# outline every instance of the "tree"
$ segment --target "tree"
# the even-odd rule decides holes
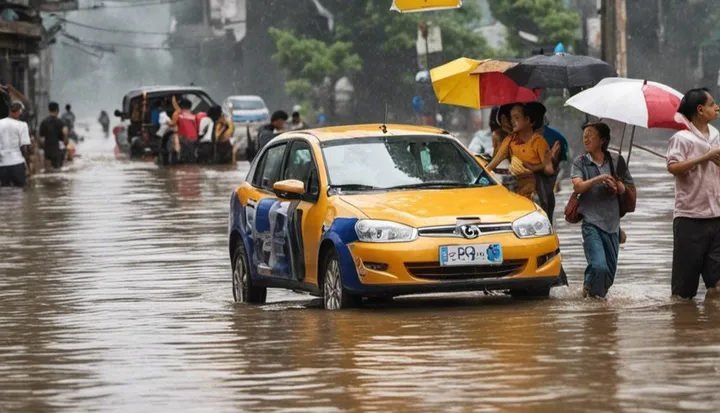
[[[318,39],[297,37],[290,31],[271,28],[268,32],[275,42],[278,50],[273,56],[273,60],[286,71],[289,77],[286,83],[286,90],[288,94],[302,101],[308,100],[312,95],[316,87],[324,83],[328,77],[332,85],[343,76],[352,76],[362,70],[362,62],[359,56],[352,52],[352,43],[339,41],[328,44]]]
[[[284,35],[276,34],[276,45],[279,51],[276,60],[289,76],[291,90],[306,92],[310,84],[317,86],[318,77],[302,74],[326,67],[327,59],[321,58],[307,70],[300,60],[326,55],[332,49],[340,55],[330,68],[339,67],[349,77],[355,88],[355,98],[357,102],[357,119],[379,121],[383,116],[385,103],[389,104],[391,112],[409,112],[415,85],[414,78],[418,69],[416,46],[417,32],[420,21],[426,21],[442,29],[443,51],[438,60],[444,62],[463,56],[477,58],[491,57],[493,53],[482,36],[474,33],[469,27],[471,22],[479,20],[479,9],[468,4],[459,10],[425,13],[401,14],[389,11],[389,0],[366,0],[349,2],[345,0],[323,0],[323,5],[334,13],[335,27],[326,42],[311,38],[291,39]],[[294,46],[294,55],[279,50]],[[351,65],[336,64],[348,58]],[[356,70],[355,64],[360,64],[360,70]]]
[[[539,36],[538,44],[554,44],[562,42],[567,46],[571,47],[574,42],[575,34],[580,26],[580,18],[579,14],[566,8],[563,4],[563,0],[489,0],[490,8],[494,17],[508,28],[508,44],[518,53],[522,48],[522,41],[517,31],[522,31]]]

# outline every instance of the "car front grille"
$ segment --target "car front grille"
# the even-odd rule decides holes
[[[500,278],[512,275],[522,270],[527,263],[527,260],[509,260],[499,265],[448,266],[440,266],[439,262],[415,263],[405,263],[406,270],[414,277],[420,279],[436,281],[462,281],[493,278]]]
[[[454,225],[449,225],[447,226],[425,227],[418,229],[418,235],[425,237],[455,237],[462,238],[462,235],[457,231],[457,227]],[[477,227],[480,232],[480,236],[493,234],[513,232],[512,228],[512,224],[506,223],[499,223],[495,224],[478,224]]]

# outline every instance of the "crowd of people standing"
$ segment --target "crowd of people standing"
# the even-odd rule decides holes
[[[675,203],[673,225],[673,257],[671,287],[673,297],[687,299],[696,297],[701,276],[709,295],[720,295],[720,132],[710,124],[720,116],[720,108],[707,89],[691,89],[682,99],[676,116],[688,127],[670,137],[666,159],[668,172],[675,178]],[[565,208],[565,219],[571,223],[580,223],[587,266],[584,275],[583,296],[605,300],[616,276],[620,244],[625,241],[625,233],[620,226],[620,219],[634,210],[637,194],[634,181],[624,158],[609,151],[612,130],[605,122],[595,121],[582,126],[583,153],[573,159],[570,175],[573,192]],[[560,133],[548,127],[544,107],[538,102],[493,108],[490,125],[493,133],[494,156],[487,166],[492,171],[504,160],[510,159],[509,171],[516,181],[510,187],[515,192],[537,203],[552,220],[558,188],[556,182],[561,171],[561,163],[568,159],[567,141]]]
[[[710,124],[720,116],[720,108],[707,89],[691,89],[682,100],[677,115],[687,128],[670,137],[667,153],[667,170],[675,178],[675,201],[673,225],[673,258],[671,288],[673,297],[692,299],[697,293],[701,276],[709,294],[720,296],[720,132]],[[572,223],[580,223],[587,266],[584,275],[583,296],[604,300],[614,282],[618,264],[619,247],[626,237],[620,226],[621,217],[634,210],[637,193],[635,183],[623,157],[610,152],[611,130],[606,123],[595,121],[582,126],[584,152],[572,160],[570,176],[573,192],[565,208],[565,219]],[[545,106],[536,102],[495,107],[490,115],[494,156],[486,167],[493,172],[502,161],[509,160],[509,171],[516,181],[509,187],[517,193],[537,203],[552,220],[558,184],[569,158],[569,146],[564,136],[548,125]],[[209,162],[217,157],[217,144],[229,145],[234,131],[234,123],[226,118],[219,106],[212,107],[200,120],[190,112],[187,101],[173,98],[166,108],[159,108],[157,116],[158,132],[164,143],[181,157],[184,145],[190,144],[198,162]],[[21,120],[24,106],[16,101],[9,107],[9,117],[0,120],[0,185],[24,187],[32,164],[34,141],[27,124]],[[52,101],[48,107],[50,115],[41,122],[37,132],[39,146],[43,147],[46,170],[62,168],[75,118],[68,104],[64,116],[59,116],[59,105]],[[257,138],[259,152],[274,136],[288,129],[299,130],[307,127],[296,110],[290,118],[285,111],[275,111],[268,123],[260,128]],[[106,123],[107,115],[100,115],[100,124]]]

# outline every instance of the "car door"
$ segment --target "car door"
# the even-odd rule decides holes
[[[317,278],[317,255],[322,233],[322,225],[326,212],[326,205],[320,201],[320,187],[317,162],[316,162],[312,144],[307,140],[299,138],[292,141],[289,148],[282,173],[281,180],[294,179],[305,183],[305,192],[299,200],[286,201],[288,205],[284,211],[287,217],[286,224],[287,231],[283,234],[283,244],[287,246],[289,261],[289,268],[292,272],[288,275],[294,280],[315,283]]]
[[[270,218],[271,212],[277,212],[279,201],[272,191],[273,186],[280,176],[288,142],[280,142],[268,147],[262,154],[262,158],[258,160],[257,166],[250,185],[247,190],[247,201],[244,209],[245,221],[250,234],[250,239],[252,243],[251,263],[257,269],[257,273],[262,276],[273,276],[276,258],[274,253],[272,232],[276,224]]]

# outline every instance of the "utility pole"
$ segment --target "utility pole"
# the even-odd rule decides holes
[[[602,44],[602,59],[614,66],[620,77],[627,77],[627,21],[626,0],[601,0],[601,6],[600,10],[601,18]]]

